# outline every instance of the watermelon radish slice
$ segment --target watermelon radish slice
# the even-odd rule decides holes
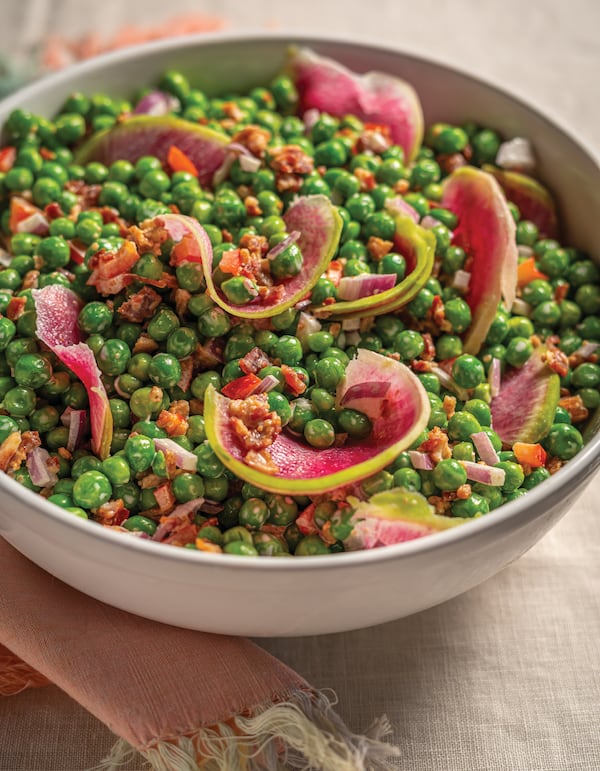
[[[508,309],[512,308],[516,293],[518,253],[516,242],[516,226],[498,182],[488,173],[472,167],[462,167],[455,171],[444,181],[441,205],[458,215],[458,224],[453,235],[453,244],[462,247],[471,259],[471,277],[465,298],[471,309],[472,321],[470,328],[466,331],[463,346],[465,353],[477,354],[494,319],[498,306],[502,297]]]
[[[103,459],[109,455],[113,429],[113,422],[108,399],[93,352],[81,339],[78,324],[78,316],[80,309],[80,299],[70,290],[60,285],[50,285],[41,289],[32,291],[37,316],[36,325],[36,336],[51,349],[61,361],[81,380],[88,394],[92,437],[92,449],[97,456]]]
[[[226,135],[182,119],[171,116],[152,116],[140,115],[123,120],[114,127],[96,133],[80,148],[76,155],[76,162],[82,164],[92,161],[99,161],[108,166],[114,161],[123,159],[134,163],[142,156],[151,155],[166,163],[169,150],[172,146],[177,147],[192,163],[198,171],[198,180],[202,186],[211,186],[213,175],[222,164],[227,154],[227,146],[230,140]]]
[[[351,113],[367,123],[389,126],[392,141],[404,149],[406,160],[410,161],[414,158],[422,142],[424,121],[421,105],[416,92],[410,84],[391,75],[373,71],[359,76],[334,60],[318,55],[308,48],[292,49],[289,64],[299,95],[301,112],[313,109],[340,117]]]
[[[500,393],[491,401],[492,423],[494,430],[505,444],[511,445],[517,442],[536,443],[545,436],[552,426],[555,412],[560,396],[560,377],[545,362],[546,347],[540,345],[522,368],[510,370],[501,381]]]
[[[522,218],[532,222],[538,227],[540,236],[553,239],[557,238],[559,233],[557,213],[555,202],[550,192],[537,181],[525,174],[519,172],[503,170],[490,165],[484,165],[483,169],[494,176],[502,188],[508,200],[515,204],[519,209]]]
[[[360,349],[356,357],[348,364],[345,377],[338,387],[337,401],[350,408],[360,403],[372,420],[373,428],[371,436],[365,440],[348,441],[344,446],[319,450],[308,445],[300,438],[284,433],[279,434],[268,450],[279,471],[274,476],[246,465],[243,450],[229,422],[229,400],[210,386],[205,393],[204,414],[208,439],[214,451],[227,468],[244,480],[268,491],[291,494],[319,494],[358,481],[379,471],[395,459],[401,451],[412,444],[427,424],[430,411],[429,399],[418,378],[405,366],[398,362],[365,349]],[[366,410],[364,397],[374,393],[373,383],[383,383],[386,391],[382,397],[371,396]],[[347,401],[343,397],[352,390],[353,396]],[[364,385],[363,394],[355,387]]]
[[[413,299],[430,276],[433,267],[436,243],[434,234],[415,223],[411,215],[402,208],[395,206],[387,209],[396,221],[396,232],[394,238],[394,250],[405,257],[407,268],[407,274],[399,284],[380,293],[354,300],[337,302],[314,309],[313,313],[349,317],[386,314],[401,308]]]
[[[327,197],[323,195],[313,195],[299,198],[292,203],[283,217],[288,232],[298,231],[300,235],[297,242],[303,256],[303,266],[298,274],[280,283],[284,294],[275,293],[269,298],[259,298],[246,305],[233,305],[215,284],[212,277],[213,261],[212,248],[207,234],[196,220],[182,215],[169,214],[161,215],[159,219],[174,240],[179,241],[188,235],[194,239],[188,243],[197,248],[197,254],[203,265],[208,294],[221,307],[233,316],[252,319],[265,318],[279,314],[299,301],[311,290],[327,267],[337,248],[343,224],[342,219]],[[192,253],[187,259],[194,260],[196,255]]]
[[[354,510],[351,521],[354,525],[352,532],[343,542],[347,551],[367,549],[409,541],[436,532],[452,528],[469,521],[465,518],[438,515],[423,495],[400,488],[375,494],[367,501],[362,501],[349,497],[348,501]]]

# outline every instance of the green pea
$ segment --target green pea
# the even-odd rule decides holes
[[[197,459],[197,471],[203,476],[207,478],[217,478],[223,475],[225,469],[222,463],[216,455],[208,441],[205,441],[194,449],[194,453]]]
[[[347,434],[352,439],[363,439],[371,435],[372,429],[372,423],[370,419],[365,413],[353,409],[343,408],[339,414],[339,421],[340,429]]]
[[[454,459],[443,459],[437,464],[433,471],[433,481],[440,490],[455,490],[462,485],[466,483],[467,479],[466,471],[460,462]]]
[[[131,355],[130,347],[123,341],[116,338],[107,339],[97,354],[98,366],[104,374],[113,376],[123,374],[126,370]]]
[[[151,438],[141,435],[133,435],[128,438],[125,444],[124,450],[126,458],[132,470],[136,473],[142,472],[150,468],[155,454],[155,449],[154,442]]]
[[[530,474],[526,476],[524,481],[522,487],[528,490],[532,489],[536,486],[550,477],[550,472],[545,468],[541,467],[533,470]]]
[[[254,530],[260,529],[266,522],[269,516],[269,510],[265,501],[259,498],[248,498],[242,505],[239,511],[239,524]]]
[[[205,491],[204,488],[204,483],[200,475],[184,472],[173,479],[172,485],[173,493],[177,501],[181,503],[187,502],[203,496]]]
[[[468,518],[487,514],[490,510],[488,501],[484,497],[473,492],[468,499],[458,499],[452,502],[451,508],[453,516]]]
[[[569,460],[579,452],[583,446],[583,440],[581,434],[578,429],[571,425],[566,423],[553,424],[544,441],[544,446],[550,454],[564,460]]]
[[[323,448],[330,447],[333,443],[335,439],[335,434],[333,426],[326,420],[320,418],[316,418],[307,422],[304,428],[304,436],[307,442],[312,446],[319,448]]]
[[[520,368],[527,362],[533,353],[533,345],[529,339],[522,337],[513,337],[510,340],[506,348],[505,359],[507,363],[514,367]]]
[[[318,535],[310,535],[302,538],[298,543],[293,554],[296,556],[317,556],[330,553],[330,549],[322,540]]]
[[[463,354],[454,361],[452,368],[452,376],[458,385],[468,389],[473,388],[483,382],[485,375],[483,364],[475,357],[468,354]]]
[[[458,334],[462,333],[470,326],[472,318],[470,309],[466,301],[460,298],[454,298],[445,303],[445,316],[452,326],[453,331]]]
[[[476,433],[482,430],[482,427],[475,416],[466,411],[464,412],[457,412],[448,420],[448,435],[451,440],[456,441],[465,441],[469,439],[473,433]]]
[[[143,532],[151,536],[155,533],[157,526],[155,522],[147,517],[140,515],[133,515],[123,522],[123,527],[128,530],[134,532]]]
[[[152,357],[148,369],[148,376],[151,381],[162,388],[170,388],[176,385],[180,380],[182,375],[181,366],[177,358],[167,353],[159,353]]]
[[[389,490],[393,487],[394,481],[393,475],[387,471],[383,470],[362,481],[361,486],[364,493],[369,497],[381,492]]]
[[[85,509],[93,509],[102,505],[108,501],[112,494],[112,487],[108,478],[102,473],[96,470],[91,470],[85,472],[78,477],[73,487],[73,500],[76,505]]]
[[[102,463],[101,470],[113,485],[124,485],[130,481],[131,471],[129,464],[124,456],[114,455],[105,459]]]

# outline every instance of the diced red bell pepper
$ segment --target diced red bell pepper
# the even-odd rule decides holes
[[[528,465],[535,468],[543,466],[546,462],[547,454],[543,447],[538,443],[533,444],[520,442],[515,442],[512,449],[519,463]]]
[[[285,379],[287,388],[294,397],[301,395],[307,388],[306,384],[295,370],[286,364],[282,364],[281,371]]]
[[[6,146],[0,150],[0,172],[5,173],[9,171],[13,166],[15,162],[16,156],[16,148],[13,146]]]
[[[202,263],[202,258],[199,250],[197,241],[192,234],[186,234],[180,241],[175,244],[171,252],[170,264],[174,266],[178,266],[186,262],[191,262]]]
[[[229,398],[234,399],[244,399],[251,395],[259,384],[261,383],[261,379],[256,374],[251,373],[233,380],[222,388],[222,393]]]
[[[195,165],[187,155],[175,145],[173,145],[168,149],[167,162],[173,172],[186,172],[198,178],[198,171]]]

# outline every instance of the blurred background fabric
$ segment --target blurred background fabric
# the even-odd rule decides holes
[[[600,477],[596,479],[562,522],[531,552],[484,585],[440,607],[373,629],[322,637],[260,640],[262,645],[318,687],[334,689],[339,699],[338,712],[357,731],[385,712],[405,757],[390,762],[390,768],[416,771],[596,771],[600,768],[600,547],[598,516]],[[0,47],[4,91],[40,73],[113,46],[184,31],[273,31],[343,36],[424,54],[496,82],[546,110],[600,155],[600,41],[600,4],[595,0],[524,2],[520,0],[477,2],[473,0],[372,0],[368,2],[200,0],[101,0],[3,0]],[[101,724],[53,686],[0,700],[0,771],[77,771],[95,765],[109,750],[115,737]],[[136,762],[122,768],[142,768]]]

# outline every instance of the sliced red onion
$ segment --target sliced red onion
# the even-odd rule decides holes
[[[261,383],[256,386],[251,393],[251,395],[255,394],[266,393],[270,392],[280,384],[278,378],[273,375],[269,374],[264,377],[261,381]]]
[[[49,231],[49,226],[47,218],[40,212],[35,212],[19,222],[16,227],[17,232],[22,233],[28,233],[42,236],[47,234]]]
[[[349,319],[344,319],[341,323],[343,330],[347,332],[358,330],[360,329],[360,322],[361,324],[360,318],[347,318]]]
[[[236,142],[230,142],[227,146],[227,150],[237,156],[241,156],[254,157],[250,150],[244,145],[240,143]]]
[[[345,332],[341,331],[338,335],[335,342],[336,346],[342,349],[346,348],[347,344],[347,337]]]
[[[294,305],[294,309],[297,310],[302,310],[307,307],[311,305],[311,301],[310,296],[309,298],[305,298],[301,300]]]
[[[132,113],[138,115],[161,116],[180,109],[180,102],[176,97],[169,93],[157,90],[153,90],[143,96],[137,104]]]
[[[169,517],[174,517],[190,515],[195,513],[202,507],[205,502],[205,497],[200,497],[178,505],[169,515]]]
[[[472,433],[471,438],[474,444],[480,459],[490,466],[493,466],[499,462],[499,457],[496,452],[489,437],[484,431]]]
[[[320,331],[322,329],[322,325],[319,321],[311,315],[303,312],[301,312],[298,318],[298,322],[296,332],[296,336],[300,341],[304,349],[308,350],[308,336]],[[308,301],[310,305],[310,299]]]
[[[87,429],[87,410],[72,410],[69,416],[69,421],[68,426],[69,430],[67,444],[67,450],[72,452],[79,447]]]
[[[203,513],[214,515],[222,511],[224,507],[223,503],[211,500],[206,499],[200,507],[200,511]]]
[[[154,438],[155,450],[172,453],[177,467],[187,471],[197,471],[197,457],[190,451],[185,449],[171,439],[167,438]]]
[[[63,412],[60,417],[60,420],[63,426],[69,427],[71,419],[71,414],[75,411],[72,407],[68,406]]]
[[[0,265],[4,267],[9,267],[12,261],[13,257],[10,253],[3,249],[0,249]]]
[[[426,453],[414,450],[407,451],[408,452],[413,468],[421,470],[431,470],[434,468],[434,464],[429,455]]]
[[[600,343],[590,342],[584,342],[574,353],[573,355],[582,357],[582,358],[586,359],[596,352],[596,350],[600,347]]]
[[[31,478],[32,483],[39,487],[47,487],[55,484],[58,480],[57,475],[48,469],[47,463],[50,458],[48,451],[41,447],[36,447],[27,454],[26,462],[26,466]]]
[[[240,167],[243,171],[253,173],[257,171],[261,166],[261,159],[254,156],[240,155],[239,160]]]
[[[497,468],[483,464],[470,461],[460,461],[466,471],[467,477],[470,481],[480,482],[492,486],[502,486],[505,481],[505,472],[502,468]]]
[[[517,248],[519,256],[525,257],[529,257],[534,255],[534,250],[530,246],[523,244],[518,244]]]
[[[437,376],[441,384],[444,388],[453,392],[460,400],[464,401],[468,399],[469,395],[467,390],[459,386],[449,373],[437,365],[432,365],[431,372]]]
[[[391,384],[389,381],[369,381],[350,386],[343,394],[340,401],[340,406],[360,399],[382,399],[386,396]]]
[[[127,400],[131,398],[131,395],[125,391],[122,390],[119,383],[120,377],[121,376],[119,376],[115,378],[114,382],[114,386],[115,390],[120,397]]]
[[[490,386],[490,390],[492,398],[497,397],[500,391],[501,379],[501,360],[497,358],[492,358],[488,372],[488,381]]]
[[[213,185],[218,186],[227,179],[230,170],[236,158],[236,154],[232,152],[226,153],[223,161],[220,167],[213,173]]]
[[[300,231],[295,230],[288,234],[284,239],[269,250],[266,255],[266,259],[272,260],[280,254],[284,252],[285,250],[299,239],[301,234]]]
[[[310,108],[304,112],[302,118],[305,128],[307,134],[309,133],[319,118],[321,113],[317,108]]]
[[[427,214],[421,220],[419,224],[426,229],[431,229],[442,223],[439,220],[432,216]]]
[[[511,309],[512,313],[516,315],[527,316],[531,316],[532,310],[532,306],[520,298],[515,298]]]
[[[349,332],[345,333],[345,341],[347,346],[356,346],[360,343],[362,338],[360,333],[357,329]]]
[[[398,197],[386,199],[385,204],[385,208],[389,211],[395,211],[409,216],[415,223],[419,223],[420,216],[416,210],[401,197],[399,195]]]
[[[356,276],[346,276],[341,279],[338,288],[338,299],[346,301],[351,301],[374,295],[390,289],[395,286],[397,278],[397,274],[363,274]]]
[[[471,280],[471,273],[460,269],[455,272],[452,283],[452,286],[457,289],[465,292],[468,288]]]
[[[511,169],[523,171],[534,171],[536,163],[531,143],[528,139],[520,137],[516,137],[501,144],[496,156],[496,164],[504,169]]]

